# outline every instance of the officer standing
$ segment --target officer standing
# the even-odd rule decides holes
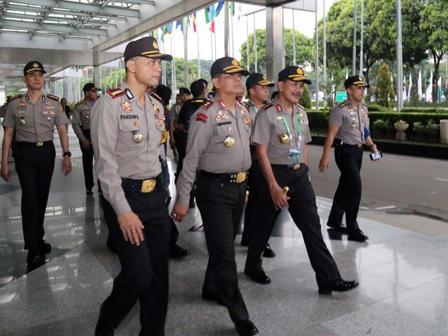
[[[98,98],[98,93],[101,89],[97,88],[94,83],[88,83],[84,85],[83,90],[85,96],[84,100],[78,103],[75,108],[73,114],[73,128],[79,140],[82,153],[82,157],[84,177],[86,192],[87,195],[93,195],[94,178],[93,175],[93,157],[94,155],[91,143],[90,126],[90,116],[93,106]]]
[[[362,183],[360,173],[362,163],[363,151],[363,144],[367,145],[373,153],[377,152],[376,146],[373,142],[367,129],[368,119],[368,112],[367,107],[363,102],[365,92],[365,88],[371,87],[364,82],[362,77],[356,76],[348,77],[344,84],[348,95],[348,99],[331,110],[329,124],[329,131],[324,146],[324,150],[319,165],[319,171],[323,172],[329,167],[329,152],[335,138],[336,138],[335,156],[336,163],[341,173],[338,186],[335,194],[327,225],[335,230],[348,233],[348,239],[354,241],[363,242],[369,238],[359,229],[357,218],[361,197],[362,187]],[[346,228],[342,225],[342,221],[344,213],[346,214]]]
[[[42,64],[37,61],[31,61],[25,65],[23,80],[27,84],[28,91],[23,95],[17,95],[10,100],[3,123],[5,129],[2,148],[1,176],[5,181],[9,181],[11,174],[8,164],[8,158],[12,140],[14,133],[17,141],[14,151],[15,168],[17,172],[22,190],[21,208],[25,248],[28,252],[27,259],[28,267],[32,268],[40,265],[45,262],[44,254],[51,253],[51,245],[44,240],[44,219],[55,162],[55,148],[53,142],[53,132],[56,125],[63,150],[62,168],[66,176],[71,170],[69,146],[66,124],[69,122],[64,111],[60,110],[58,97],[50,94],[44,95],[42,91],[44,84],[44,76],[46,72]]]
[[[165,123],[163,103],[156,96],[145,92],[149,86],[157,86],[161,75],[160,60],[172,60],[172,56],[160,53],[156,39],[152,37],[145,37],[127,44],[124,54],[126,69],[126,80],[119,88],[109,90],[97,101],[92,110],[91,127],[92,142],[96,158],[95,168],[101,183],[103,194],[101,200],[112,242],[118,254],[122,269],[119,275],[115,278],[112,292],[102,305],[95,335],[111,335],[135,304],[140,301],[141,335],[163,335],[167,310],[168,296],[168,265],[169,217],[165,202],[167,194],[162,181],[159,157],[163,150]]]
[[[304,84],[311,84],[310,80],[305,77],[302,68],[295,66],[289,66],[281,71],[278,76],[278,85],[279,95],[272,104],[266,104],[258,114],[255,125],[253,140],[256,146],[258,160],[265,179],[260,181],[257,216],[253,223],[247,259],[245,269],[245,274],[255,281],[262,284],[267,284],[272,281],[263,270],[261,256],[276,220],[282,208],[287,207],[296,226],[301,230],[311,263],[315,272],[320,294],[329,294],[333,291],[344,291],[352,289],[358,285],[355,281],[348,281],[342,280],[335,262],[325,244],[322,236],[315,195],[308,176],[308,156],[307,143],[311,141],[310,131],[306,111],[298,103],[303,93]]]
[[[210,71],[213,85],[216,90],[216,96],[211,100],[206,102],[191,118],[187,147],[187,153],[178,183],[178,196],[171,216],[181,222],[188,213],[190,193],[198,170],[197,187],[197,204],[202,217],[209,257],[208,265],[202,291],[202,297],[206,300],[213,300],[228,308],[232,320],[239,335],[255,335],[259,331],[249,319],[249,315],[238,285],[237,266],[236,268],[234,243],[245,202],[247,172],[251,164],[249,145],[250,137],[250,117],[236,99],[243,87],[241,75],[249,75],[248,71],[241,68],[238,62],[230,57],[223,57],[214,62]]]
[[[257,196],[258,198],[257,181],[258,178],[263,178],[256,156],[255,144],[251,143],[251,151],[252,165],[249,172],[248,187],[249,194],[245,212],[244,229],[242,236],[241,244],[244,246],[249,246],[251,224],[255,216],[255,212],[257,211]],[[246,79],[246,88],[249,99],[248,103],[243,103],[250,113],[250,119],[254,122],[257,112],[269,98],[269,87],[275,86],[274,82],[268,81],[265,75],[258,73],[253,73]],[[265,249],[263,252],[263,257],[270,258],[275,257],[275,253],[271,248],[268,242]],[[254,128],[252,124],[252,132]],[[253,136],[253,131],[251,135]]]

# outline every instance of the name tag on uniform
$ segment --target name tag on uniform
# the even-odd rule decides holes
[[[230,121],[227,121],[223,122],[217,123],[217,126],[222,126],[230,124],[232,124],[232,122]]]

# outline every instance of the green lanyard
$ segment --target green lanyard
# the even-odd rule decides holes
[[[288,134],[291,135],[292,135],[289,125],[286,118],[285,117],[283,113],[281,113],[283,120],[287,129]],[[296,112],[295,116],[296,115],[298,131],[298,135],[301,136],[301,125],[300,123],[298,114]]]
[[[257,114],[258,111],[256,107],[252,102],[253,101],[248,100],[250,101],[248,103],[253,110],[255,115],[256,114]]]

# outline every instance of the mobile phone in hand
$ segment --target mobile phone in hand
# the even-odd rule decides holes
[[[382,156],[383,158],[383,156],[382,152],[378,150],[377,152],[373,153],[372,153],[369,155],[372,161],[374,161],[379,160]]]

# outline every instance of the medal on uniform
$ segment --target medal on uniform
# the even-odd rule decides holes
[[[157,114],[161,111],[160,110],[159,107],[155,104],[153,104],[154,109]]]
[[[285,144],[289,143],[290,139],[289,135],[285,133],[284,133],[280,135],[279,134],[279,139],[281,143]]]
[[[48,117],[47,120],[50,121],[51,121],[51,117]]]
[[[20,123],[21,125],[25,125],[25,123],[26,123],[24,119],[22,119],[24,118],[20,119]]]
[[[133,134],[133,139],[135,143],[141,143],[143,140],[143,134],[140,132],[138,131]]]
[[[357,126],[353,123],[352,122],[351,128],[355,128]]]
[[[234,142],[235,142],[234,138],[230,137],[231,136],[226,136],[225,140],[224,141],[224,145],[228,148],[232,147],[234,146]]]
[[[85,118],[88,119],[90,118],[89,115],[86,115]]]

